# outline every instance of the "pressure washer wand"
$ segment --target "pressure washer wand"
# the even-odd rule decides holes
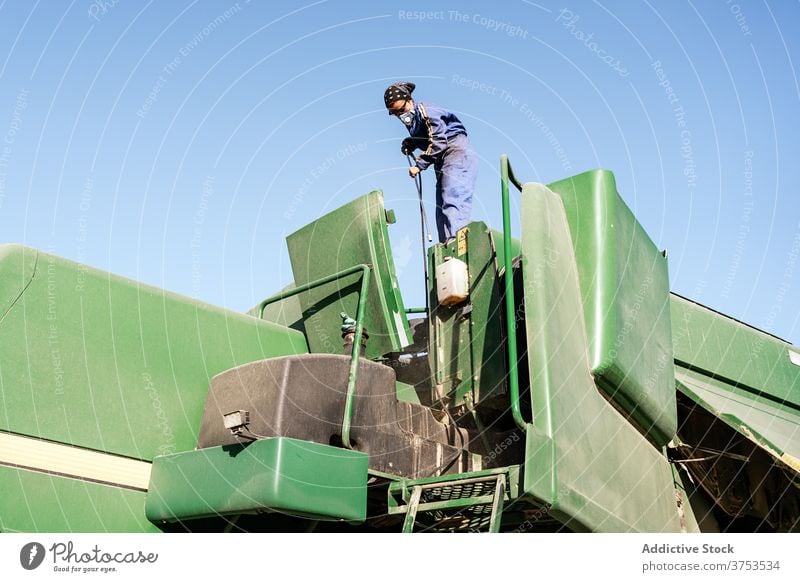
[[[425,302],[426,314],[430,319],[429,291],[428,290],[429,280],[427,251],[426,242],[426,234],[428,243],[433,241],[428,226],[426,214],[423,201],[422,188],[422,177],[420,172],[414,178],[418,193],[421,221],[421,240],[423,264],[423,269],[425,281]],[[415,159],[413,154],[406,154],[407,159],[410,167],[415,166]]]
[[[420,212],[423,231],[423,248],[424,246],[424,238],[427,237],[428,244],[434,241],[431,235],[423,202],[422,187],[422,178],[421,173],[418,173],[416,177],[414,178],[418,193],[420,208]],[[416,161],[412,153],[406,155],[409,167],[413,167]]]

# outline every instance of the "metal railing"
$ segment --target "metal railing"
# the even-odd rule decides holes
[[[363,329],[365,309],[371,269],[369,265],[360,264],[283,292],[274,295],[262,301],[259,305],[258,313],[259,319],[263,319],[264,311],[267,305],[357,273],[361,273],[361,287],[359,295],[353,346],[349,371],[344,414],[342,424],[342,440],[345,447],[349,449],[353,448],[350,438],[355,391],[358,373],[361,337]]]
[[[519,398],[519,389],[518,360],[516,336],[516,326],[514,302],[514,290],[512,266],[511,234],[509,192],[509,180],[521,193],[522,185],[515,177],[506,154],[502,154],[500,159],[503,224],[503,254],[507,341],[509,376],[509,387],[512,416],[519,429],[526,430],[527,425],[522,416]]]

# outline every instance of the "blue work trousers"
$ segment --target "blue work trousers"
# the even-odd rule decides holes
[[[436,177],[436,219],[439,241],[444,242],[455,237],[457,231],[469,222],[472,208],[472,198],[477,178],[478,158],[466,135],[458,135],[448,140],[447,147],[434,165]]]

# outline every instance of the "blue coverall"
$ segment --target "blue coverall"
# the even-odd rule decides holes
[[[478,158],[470,143],[464,126],[454,114],[433,104],[414,101],[414,119],[408,130],[416,148],[424,149],[423,153],[418,156],[416,166],[423,171],[433,164],[436,175],[436,219],[439,241],[444,242],[455,237],[457,231],[469,222],[472,206],[472,198],[477,176]]]

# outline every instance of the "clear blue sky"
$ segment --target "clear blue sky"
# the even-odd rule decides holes
[[[400,221],[390,229],[403,291],[409,306],[422,303],[416,196],[398,148],[405,128],[383,112],[382,93],[389,81],[416,81],[417,96],[455,110],[465,124],[481,159],[474,217],[500,227],[498,156],[506,151],[521,178],[547,183],[600,166],[615,172],[621,194],[659,247],[669,250],[671,286],[676,291],[800,344],[800,150],[797,24],[800,12],[798,2],[669,1],[619,2],[342,2],[138,2],[127,0],[40,2],[0,1],[0,240],[24,244],[242,312],[292,280],[283,238],[326,211],[379,187]],[[430,199],[434,177],[426,171],[425,184]]]

